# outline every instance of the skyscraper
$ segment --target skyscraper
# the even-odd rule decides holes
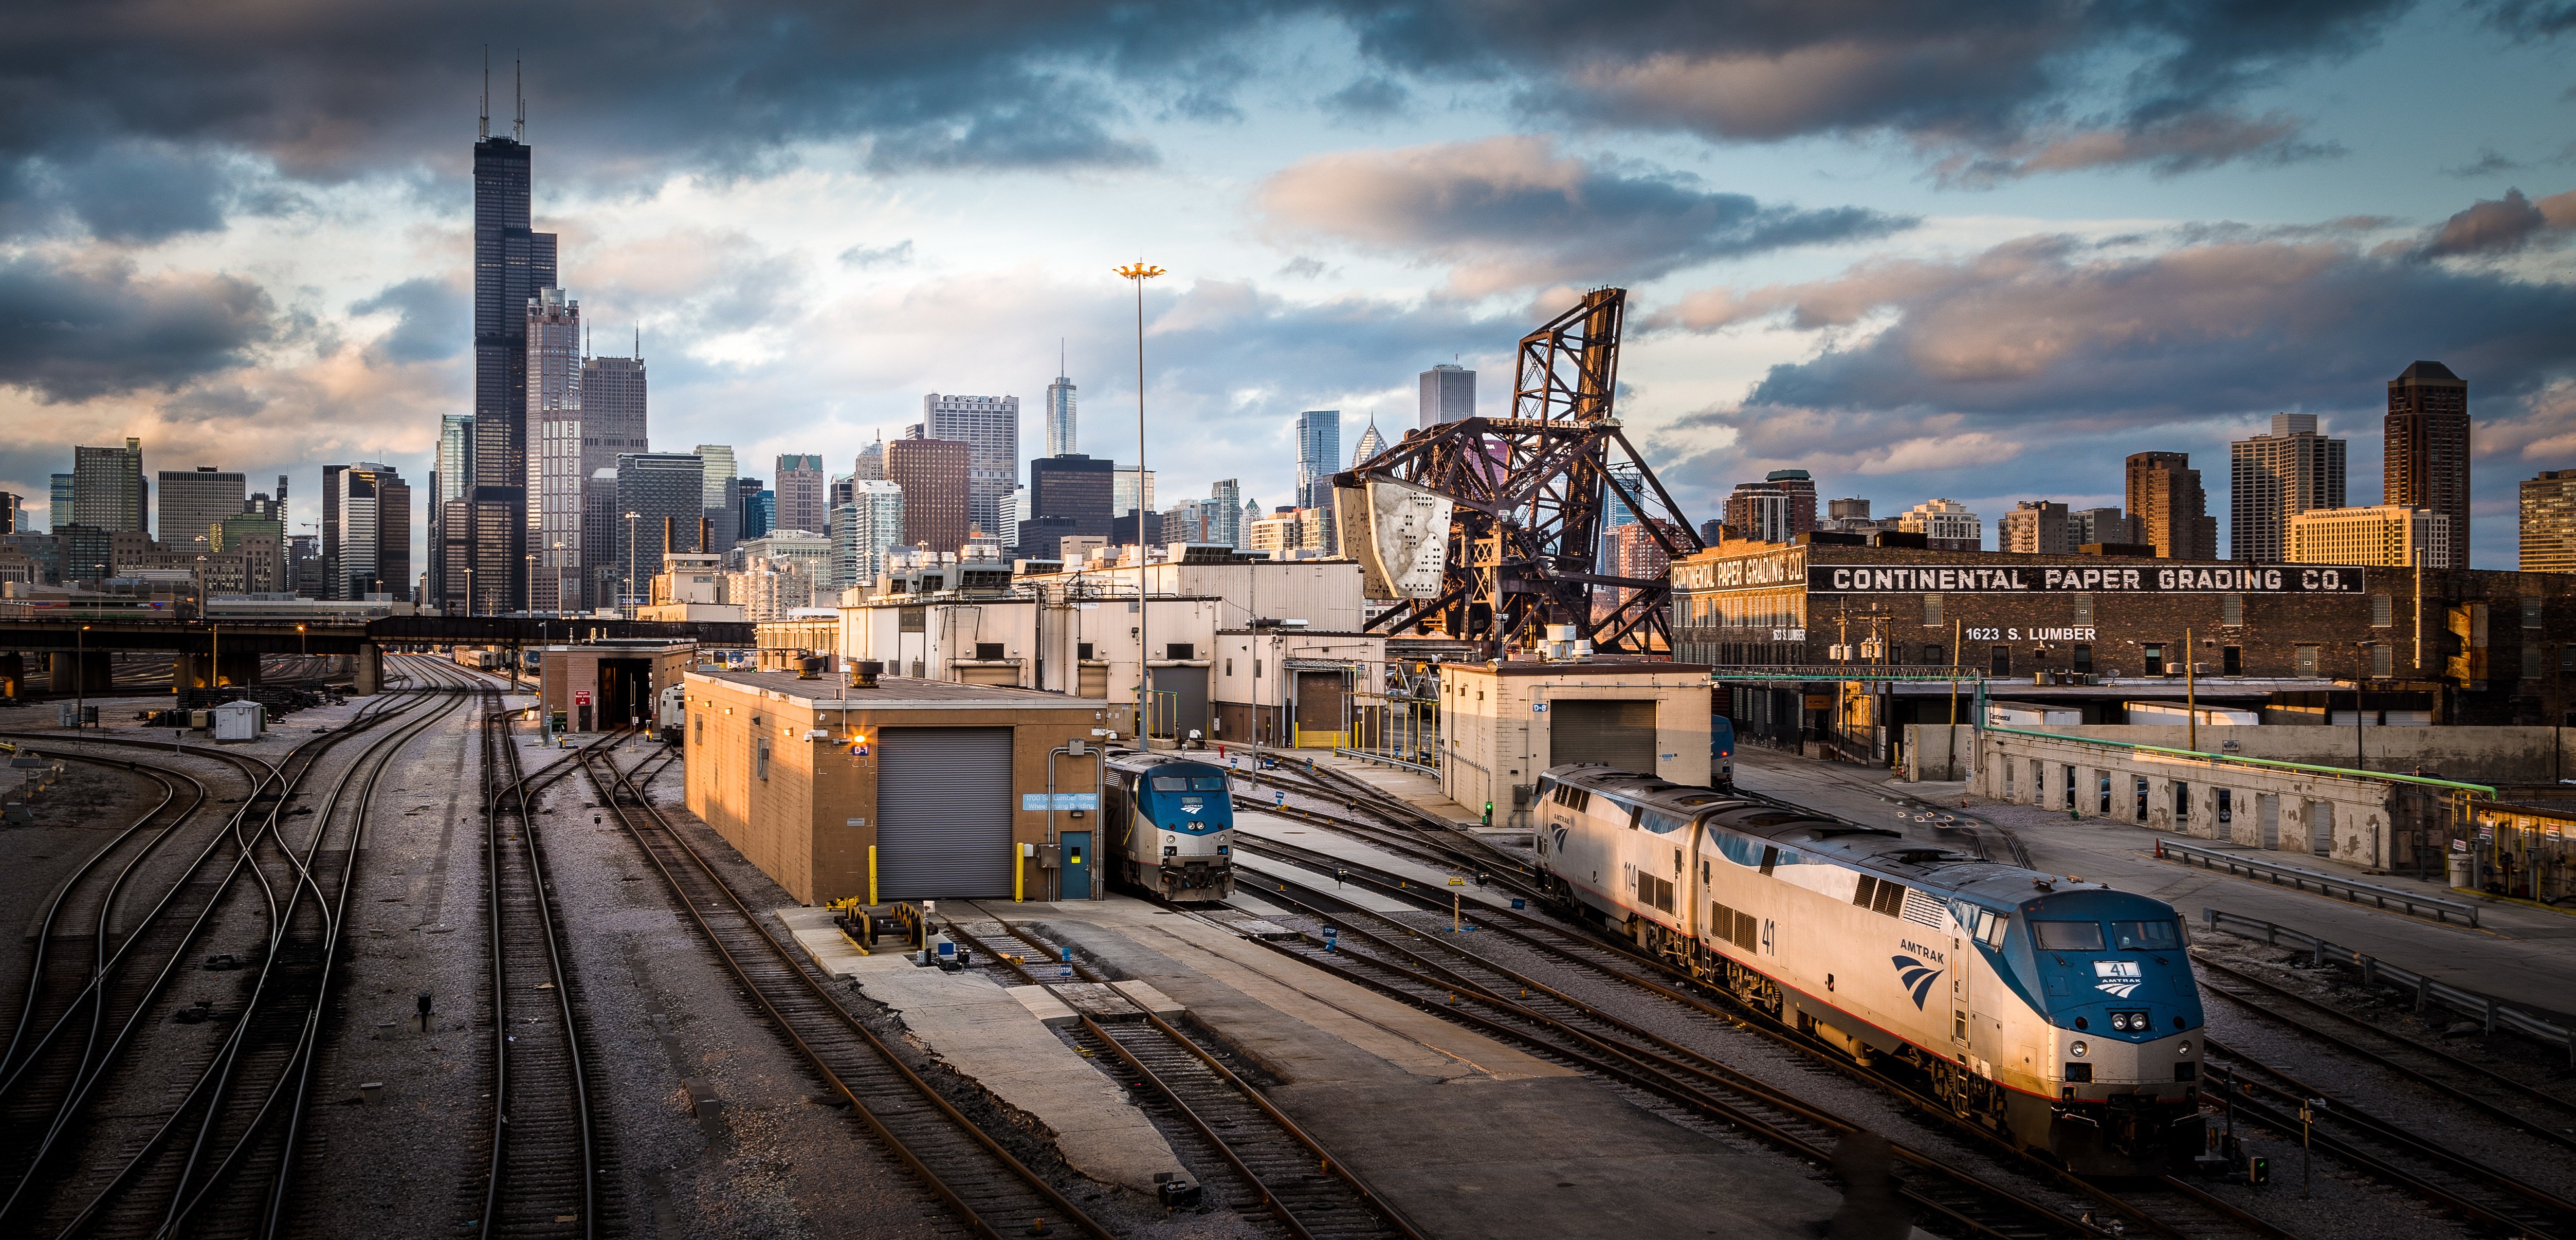
[[[1110,507],[1113,518],[1122,517],[1139,510],[1153,511],[1155,503],[1155,476],[1153,471],[1147,470],[1140,475],[1137,467],[1117,467],[1113,477],[1113,490]]]
[[[2444,558],[2425,562],[2427,567],[2466,568],[2469,562],[2470,524],[2470,418],[2467,406],[2467,384],[2440,362],[2418,360],[2388,384],[2384,455],[2384,505],[2426,508],[2449,517]]]
[[[809,454],[780,454],[776,459],[774,477],[776,529],[825,533],[816,527],[827,522],[826,477],[821,456]]]
[[[352,601],[377,592],[409,599],[412,590],[410,560],[410,489],[393,468],[379,463],[362,461],[343,466],[325,466],[324,552],[327,598]]]
[[[2068,537],[2068,505],[2051,501],[2020,501],[2013,512],[2005,514],[1999,521],[1997,550],[2010,553],[2063,555],[2074,553],[2077,544]]]
[[[526,391],[529,443],[527,522],[528,553],[535,557],[525,570],[529,609],[542,612],[577,611],[585,607],[582,546],[588,429],[580,383],[587,369],[581,357],[580,306],[558,287],[541,288],[525,307]]]
[[[854,482],[851,508],[856,512],[856,575],[844,585],[872,584],[885,568],[890,550],[903,540],[906,523],[906,494],[900,485],[883,480]]]
[[[76,473],[52,473],[50,477],[48,521],[49,532],[56,531],[75,523]]]
[[[2205,515],[2205,494],[2198,471],[2190,468],[2187,452],[2144,452],[2127,457],[2126,506],[2143,526],[2143,542],[2154,546],[2159,558],[2202,560],[2215,559],[2216,519]]]
[[[854,481],[885,480],[884,441],[880,438],[858,450],[854,463],[854,472],[847,477]],[[848,501],[842,497],[834,496],[827,501],[835,505]]]
[[[1475,372],[1453,364],[1440,364],[1420,374],[1419,428],[1426,429],[1440,423],[1460,420],[1475,414]]]
[[[621,455],[617,462],[613,560],[608,569],[620,595],[632,597],[646,593],[641,584],[660,571],[662,557],[672,552],[702,552],[701,535],[705,518],[704,462],[697,455],[630,453]]]
[[[1001,500],[1019,477],[1019,398],[930,394],[924,397],[924,438],[962,442],[969,450],[965,491],[967,525],[973,530],[995,535],[1000,532]],[[907,510],[923,508],[923,497],[907,484]],[[893,475],[889,460],[888,479],[903,485],[905,480]]]
[[[900,486],[905,497],[903,542],[909,545],[926,545],[935,552],[956,552],[967,540],[970,518],[969,497],[970,445],[961,442],[936,438],[906,439],[886,443],[884,452],[885,480]]]
[[[1354,448],[1350,463],[1354,469],[1385,449],[1386,442],[1376,426],[1373,414]]]
[[[2576,572],[2576,470],[2545,471],[2520,485],[2519,538],[2519,569],[2526,572]]]
[[[776,493],[764,486],[758,478],[737,478],[735,488],[739,537],[737,543],[767,536],[775,527]]]
[[[159,470],[158,525],[162,540],[172,552],[205,553],[213,539],[210,530],[228,518],[242,514],[247,493],[244,474],[218,470],[213,466],[198,466],[192,471]]]
[[[588,603],[595,610],[619,607],[619,569],[615,564],[618,532],[622,524],[622,510],[618,508],[618,470],[614,464],[594,470],[584,481],[582,571]]]
[[[1815,532],[1817,525],[1817,491],[1809,471],[1801,469],[1770,470],[1765,479],[1789,497],[1789,516],[1792,535]]]
[[[727,445],[699,444],[694,450],[704,463],[703,515],[710,523],[710,542],[700,550],[721,554],[729,551],[739,538],[740,525],[739,504],[736,488],[738,475],[732,448]]]
[[[1316,510],[1325,527],[1319,543],[1328,555],[1339,546],[1331,527],[1332,513],[1331,476],[1341,468],[1340,416],[1337,410],[1312,410],[1299,413],[1295,421],[1297,485],[1296,507]]]
[[[586,474],[614,467],[620,454],[649,452],[647,367],[639,355],[634,357],[588,357],[582,362],[581,383]]]
[[[1107,537],[1114,508],[1114,463],[1078,453],[1044,458],[1031,462],[1028,529],[1011,531],[1023,554],[1038,558],[1055,558],[1057,543],[1064,535]],[[1065,525],[1046,524],[1058,520],[1070,523]]]
[[[1238,479],[1225,479],[1212,483],[1209,502],[1213,509],[1210,518],[1210,541],[1238,548],[1243,547],[1242,512],[1243,499]]]
[[[1060,373],[1046,390],[1046,407],[1044,433],[1045,452],[1049,457],[1079,452],[1076,420],[1076,385],[1062,372],[1064,367],[1060,356]]]
[[[532,231],[532,151],[524,142],[524,100],[511,139],[489,136],[488,102],[482,136],[474,148],[475,208],[475,448],[471,530],[474,589],[485,612],[508,612],[525,606],[529,440],[526,333],[528,303],[543,289],[557,286],[556,236]]]
[[[2288,518],[2306,511],[2346,506],[2346,442],[2321,436],[2315,414],[2274,414],[2269,434],[2231,443],[2231,559],[2250,562],[2280,562],[2286,555]]]
[[[73,476],[72,512],[75,523],[108,532],[148,532],[148,487],[144,478],[139,438],[128,437],[122,448],[76,446]]]
[[[441,432],[430,477],[427,544],[430,605],[445,610],[462,611],[464,595],[463,566],[470,562],[472,518],[470,508],[473,480],[473,449],[474,419],[471,414],[443,414]]]

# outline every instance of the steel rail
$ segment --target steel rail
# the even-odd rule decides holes
[[[1532,916],[1479,902],[1480,924],[1554,959],[1627,984],[1746,1029],[1892,1095],[1916,1109],[1943,1119],[1953,1131],[1966,1135],[2061,1189],[2101,1203],[2171,1235],[2179,1235],[2178,1225],[2158,1217],[2129,1200],[2035,1158],[1999,1137],[1958,1121],[1946,1104],[1921,1094],[1903,1082],[1837,1057],[1775,1025],[1765,1015],[1746,1010],[1729,994],[1718,992],[1724,1008],[1680,987],[1705,984],[1667,962],[1615,943],[1598,941]],[[1428,911],[1442,911],[1434,889],[1412,886],[1411,878],[1379,872],[1362,863],[1238,832],[1238,852],[1301,854],[1307,859],[1291,861],[1310,870],[1329,868],[1340,877],[1357,880],[1383,894],[1412,902]],[[2169,1175],[2154,1182],[2199,1207],[2276,1240],[2289,1233]],[[1629,964],[1642,965],[1673,979],[1678,985],[1665,984],[1589,958],[1545,936],[1555,936]],[[1506,970],[1460,949],[1483,966],[1501,973]]]
[[[759,924],[757,916],[714,868],[614,766],[587,752],[579,758],[605,804],[616,812],[727,968],[762,1009],[774,1027],[834,1092],[851,1104],[854,1115],[971,1229],[989,1240],[1003,1240],[1003,1226],[1026,1227],[1033,1231],[1046,1226],[1038,1210],[1052,1210],[1065,1223],[1096,1240],[1110,1240],[1110,1233],[980,1129],[902,1061],[888,1045],[823,989],[806,967]],[[943,1176],[930,1160],[944,1157],[982,1165],[955,1169]],[[981,1176],[981,1189],[957,1181],[956,1169]],[[1005,1222],[999,1211],[1039,1220],[1028,1224]],[[633,797],[631,806],[616,795],[622,788]]]
[[[1336,1181],[1348,1193],[1333,1193],[1330,1208],[1337,1214],[1350,1198],[1404,1240],[1424,1240],[1423,1234],[1400,1211],[1363,1181],[1348,1165],[1219,1060],[1158,1015],[1137,1004],[1141,1024],[1186,1053],[1215,1079],[1219,1088],[1232,1091],[1285,1142],[1302,1148],[1317,1162],[1319,1170],[1310,1174]],[[1282,1191],[1253,1168],[1235,1146],[1255,1133],[1223,1134],[1186,1099],[1181,1089],[1142,1061],[1135,1050],[1088,1014],[1077,1010],[1077,1018],[1087,1030],[1161,1094],[1292,1234],[1303,1240],[1315,1240],[1317,1234]],[[1024,963],[990,948],[951,917],[947,931],[985,957],[1010,970],[1026,984],[1040,984]],[[1013,938],[1043,953],[1052,949],[1025,926],[992,916]],[[1105,983],[1106,977],[1086,964],[1074,963],[1075,974],[1086,982]]]
[[[512,1138],[547,1117],[542,1106],[522,1106],[521,1084],[512,1079],[512,1013],[509,969],[514,937],[538,936],[544,949],[545,986],[553,990],[564,1058],[558,1082],[539,1082],[568,1092],[580,1190],[575,1216],[585,1238],[599,1235],[598,1188],[600,1161],[587,1084],[581,1030],[576,1021],[560,928],[555,922],[532,803],[530,779],[524,773],[497,688],[486,686],[482,691],[487,710],[481,721],[487,850],[487,902],[494,1008],[492,1118],[486,1188],[477,1234],[490,1238],[501,1226],[505,1186],[526,1192],[525,1177],[512,1176],[511,1154],[527,1155],[526,1146]],[[501,825],[504,814],[515,814],[520,829],[515,850]],[[559,1202],[536,1212],[560,1222],[566,1211]],[[531,945],[521,940],[518,951],[531,955]]]

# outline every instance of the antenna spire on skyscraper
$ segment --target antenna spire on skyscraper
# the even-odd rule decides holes
[[[490,85],[489,45],[485,47],[484,81],[478,127],[478,140],[488,140],[490,133],[489,101]]]
[[[514,92],[516,96],[516,111],[514,125],[514,140],[525,143],[526,108],[523,84],[523,72],[520,61],[514,57]]]

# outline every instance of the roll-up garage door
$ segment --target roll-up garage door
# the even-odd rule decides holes
[[[879,896],[886,900],[1007,897],[1011,894],[1012,810],[1012,728],[886,728],[880,734],[878,790],[878,840]]]
[[[1599,761],[1627,771],[1650,775],[1657,771],[1655,740],[1655,702],[1651,700],[1557,700],[1549,702],[1549,765]]]
[[[1343,673],[1336,671],[1297,670],[1296,675],[1296,699],[1295,720],[1299,730],[1301,744],[1335,744],[1343,725],[1345,686]]]

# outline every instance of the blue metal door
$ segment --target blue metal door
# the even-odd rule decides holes
[[[1091,832],[1062,832],[1063,863],[1059,899],[1070,900],[1091,898],[1092,873]]]

